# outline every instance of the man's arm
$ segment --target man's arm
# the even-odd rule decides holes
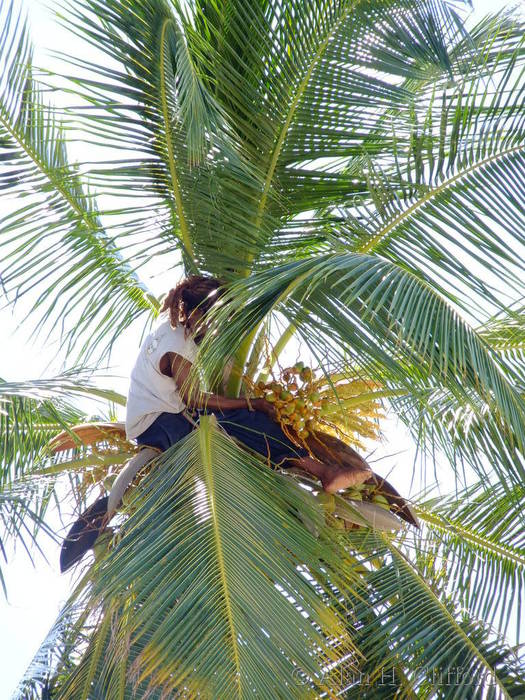
[[[273,406],[263,399],[248,400],[244,398],[230,398],[211,393],[202,392],[198,387],[193,386],[190,391],[188,379],[192,366],[190,362],[176,353],[165,353],[160,362],[160,369],[163,374],[173,377],[178,390],[185,404],[190,408],[207,408],[213,411],[220,411],[243,408],[251,408],[265,412],[270,416],[273,412]]]

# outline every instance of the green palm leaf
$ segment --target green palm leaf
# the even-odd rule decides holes
[[[311,208],[313,196],[336,201],[359,190],[351,176],[288,167],[297,161],[312,160],[312,145],[333,143],[334,153],[361,151],[363,108],[369,113],[410,99],[410,93],[371,75],[370,69],[388,71],[389,61],[396,54],[396,72],[422,74],[431,64],[448,72],[447,43],[456,35],[455,21],[444,4],[387,2],[381,7],[367,3],[290,3],[289,7],[231,2],[218,5],[198,4],[191,20],[180,7],[158,0],[149,0],[130,12],[130,1],[116,0],[110,3],[87,2],[72,11],[76,31],[114,59],[120,60],[127,70],[108,69],[84,64],[91,74],[81,84],[108,93],[107,101],[94,95],[88,98],[98,111],[91,111],[91,127],[120,146],[124,143],[144,153],[145,166],[124,165],[106,173],[108,183],[124,174],[128,181],[135,172],[141,184],[150,176],[150,191],[159,193],[172,213],[169,221],[188,253],[194,252],[201,268],[228,277],[243,272],[262,251],[269,236],[291,212]],[[190,170],[188,166],[196,127],[209,135],[208,161]],[[355,133],[350,150],[342,145],[341,133]],[[302,14],[304,29],[298,34],[290,18]],[[349,60],[357,66],[353,72],[339,66]],[[378,47],[389,45],[388,61]],[[251,42],[239,41],[244,32],[253,37]],[[106,18],[102,26],[89,11]],[[296,146],[297,139],[308,139],[308,146]],[[407,44],[404,33],[411,31],[413,40]],[[194,261],[186,256],[189,271]],[[356,96],[348,103],[348,93]]]
[[[524,359],[525,337],[525,317],[524,310],[521,306],[517,308],[512,308],[496,315],[480,326],[477,330],[479,334],[494,350],[502,355],[511,366],[515,367],[516,373],[521,376]]]
[[[379,3],[321,2],[291,2],[282,7],[271,3],[249,4],[230,1],[212,9],[208,3],[200,3],[199,31],[210,37],[216,50],[207,52],[207,74],[223,104],[261,179],[261,194],[245,203],[251,223],[258,233],[260,254],[268,255],[268,239],[295,213],[307,210],[329,199],[336,203],[363,189],[363,181],[344,174],[327,172],[310,164],[315,158],[349,155],[362,152],[364,127],[373,128],[387,107],[410,101],[409,92],[387,80],[376,78],[371,70],[391,72],[389,63],[380,53],[386,43],[397,56],[397,64],[410,73],[421,56],[434,65],[448,64],[446,40],[440,20],[448,11],[445,4],[391,2]],[[376,151],[391,142],[390,136],[377,135]],[[239,35],[249,32],[254,41],[240,45]],[[409,44],[402,35],[410,29],[412,37]],[[254,121],[254,105],[258,107],[260,118]],[[296,17],[301,17],[301,31],[297,31]],[[287,247],[292,248],[297,237],[293,237]],[[280,244],[287,246],[284,233]]]
[[[30,292],[37,297],[32,309],[41,314],[40,323],[52,323],[74,312],[79,321],[70,335],[74,340],[90,329],[94,335],[90,342],[97,338],[111,346],[113,335],[110,330],[119,316],[129,323],[145,311],[150,313],[157,308],[157,301],[139,281],[112,238],[103,227],[93,196],[84,186],[76,168],[68,163],[64,130],[44,101],[42,89],[32,79],[30,48],[25,24],[9,3],[3,11],[3,27],[0,39],[0,66],[5,77],[0,98],[0,145],[4,167],[0,182],[4,194],[22,198],[22,205],[14,203],[1,218],[3,263],[1,271],[4,291],[11,302]],[[116,305],[113,298],[118,294],[119,301]]]
[[[68,644],[70,636],[75,625],[80,619],[82,611],[79,606],[73,605],[61,611],[57,619],[38,650],[12,696],[12,700],[43,700],[51,695],[59,682],[57,675],[57,667],[61,664],[63,668],[71,668],[74,663],[75,652]]]
[[[36,657],[22,691],[41,679],[61,698],[130,698],[134,695],[158,698],[182,688],[190,697],[198,692],[213,696],[243,696],[258,688],[274,697],[308,697],[330,687],[332,692],[346,690],[348,697],[414,697],[479,698],[486,688],[492,698],[518,697],[523,688],[522,665],[512,650],[474,619],[454,612],[465,593],[463,586],[447,595],[441,569],[433,565],[437,556],[455,555],[463,560],[457,567],[469,571],[469,552],[510,552],[506,537],[520,541],[513,527],[516,512],[509,511],[502,525],[500,508],[493,517],[485,506],[494,503],[493,496],[481,496],[464,505],[467,535],[460,544],[453,523],[431,502],[418,511],[436,537],[422,536],[414,546],[368,530],[332,533],[323,528],[310,495],[248,457],[214,426],[212,419],[204,419],[199,430],[161,457],[128,503],[132,515],[122,527],[113,548],[101,556],[73,596],[57,629],[65,636],[59,645],[50,637],[53,660]],[[297,515],[315,520],[321,536],[318,542],[300,523]],[[503,575],[494,586],[510,601],[506,587],[512,578]],[[81,638],[87,646],[79,661],[72,650]],[[498,533],[483,531],[495,527],[496,516],[500,523]],[[495,542],[505,530],[502,545]],[[486,587],[483,597],[487,602],[490,592]],[[346,637],[340,628],[349,625]],[[469,528],[469,514],[476,523]]]
[[[222,235],[222,255],[214,235],[228,231],[230,210],[240,220],[236,199],[241,188],[253,188],[257,185],[231,144],[231,134],[221,107],[203,80],[199,60],[202,49],[190,35],[190,24],[178,4],[160,0],[148,0],[139,6],[126,0],[113,0],[109,3],[87,0],[70,9],[68,20],[79,34],[119,64],[110,69],[85,63],[80,64],[90,75],[80,81],[79,93],[93,106],[84,117],[83,125],[107,147],[126,147],[140,154],[140,162],[123,160],[119,151],[116,164],[97,173],[102,186],[118,192],[134,190],[155,196],[154,214],[160,221],[160,236],[164,249],[181,251],[187,271],[195,271],[198,264],[209,271],[228,278],[237,267],[244,252],[233,228],[229,246]],[[223,207],[223,216],[217,221],[217,198],[227,198],[230,209]],[[203,246],[210,246],[216,256],[203,261]],[[242,243],[247,244],[249,231],[244,225]],[[97,15],[105,18],[103,24],[95,19]]]
[[[92,687],[89,697],[107,697],[110,688],[117,687],[122,662],[125,666],[126,687],[135,685],[139,695],[152,691],[174,693],[183,688],[191,695],[201,692],[218,697],[243,697],[257,690],[267,696],[304,697],[304,689],[293,687],[293,673],[297,664],[313,676],[320,674],[322,665],[339,659],[352,648],[351,638],[345,631],[345,610],[338,601],[341,591],[350,592],[357,576],[350,567],[341,569],[341,558],[348,559],[341,546],[322,535],[317,541],[297,517],[298,512],[321,524],[313,497],[290,480],[273,473],[218,431],[212,418],[203,417],[199,429],[160,458],[129,504],[134,512],[123,527],[117,547],[96,566],[87,601],[87,611],[98,621],[85,655],[62,689],[60,697],[87,697],[86,689]],[[186,626],[191,616],[193,632]],[[123,640],[128,652],[122,657]]]
[[[314,125],[309,125],[311,104],[320,102],[312,95],[301,116],[301,128],[305,128],[305,138],[312,138],[311,152],[302,153],[296,148],[296,156],[279,171],[279,183],[288,213],[295,213],[302,208],[305,215],[297,223],[295,236],[290,225],[276,232],[274,246],[264,251],[270,264],[274,263],[276,253],[288,248],[294,258],[303,236],[310,236],[316,231],[329,241],[340,238],[342,229],[338,225],[342,206],[354,206],[356,202],[370,203],[370,190],[374,183],[363,169],[369,167],[370,159],[381,167],[391,163],[388,175],[396,184],[401,177],[405,186],[414,181],[409,172],[405,172],[407,155],[421,167],[421,159],[426,157],[427,133],[418,133],[429,125],[412,124],[415,103],[420,111],[421,120],[429,119],[428,103],[434,99],[438,110],[436,94],[450,86],[452,73],[455,83],[491,80],[495,65],[505,65],[515,60],[522,36],[520,25],[510,18],[487,19],[475,27],[467,37],[450,19],[446,36],[433,37],[434,55],[429,51],[426,62],[420,62],[417,45],[413,41],[415,35],[433,27],[432,11],[423,4],[411,3],[409,9],[402,5],[393,9],[388,20],[378,9],[377,26],[367,27],[366,34],[359,36],[354,48],[358,55],[353,64],[361,67],[356,73],[339,75],[341,94],[349,104],[350,116],[337,103],[337,86],[328,97],[330,106],[320,115]],[[389,94],[387,90],[374,90],[370,70],[385,72],[396,85],[397,94]],[[391,25],[401,20],[403,27],[410,26],[412,41],[401,40],[402,31]],[[314,196],[319,197],[318,205],[328,204],[321,214],[304,211],[315,206]],[[317,94],[323,94],[331,89],[329,74],[322,85],[316,86]],[[305,182],[311,184],[312,195],[302,203]],[[426,12],[428,23],[418,24],[419,15]],[[329,126],[330,120],[341,120],[332,130]],[[309,131],[322,130],[317,140]],[[333,152],[325,151],[326,145],[333,143]],[[432,114],[434,128],[440,119]],[[360,130],[350,121],[358,118]],[[419,145],[418,159],[414,155],[414,147]],[[302,160],[305,167],[297,167],[296,162]],[[332,156],[324,165],[320,159]],[[389,63],[385,64],[385,55],[389,55]],[[351,233],[345,228],[345,238]],[[370,207],[364,217],[369,218]],[[438,15],[441,8],[434,6]]]
[[[482,624],[456,611],[454,594],[445,597],[439,585],[435,585],[426,571],[411,562],[402,549],[378,535],[371,536],[353,532],[349,539],[358,550],[363,551],[375,545],[378,562],[367,578],[369,589],[365,600],[374,600],[374,609],[381,624],[372,624],[363,629],[362,641],[374,686],[370,689],[364,684],[358,685],[350,692],[349,697],[374,697],[375,688],[391,684],[390,691],[399,688],[400,697],[411,697],[410,692],[415,692],[417,697],[448,698],[479,698],[483,697],[500,698],[520,697],[525,685],[522,666],[515,653]],[[370,618],[368,604],[356,604],[357,617]],[[386,650],[383,644],[385,636],[390,637],[390,651]],[[399,666],[405,672],[399,675]]]
[[[433,462],[433,477],[437,483],[447,477],[455,483],[456,488],[462,488],[472,480],[473,472],[489,484],[497,471],[503,487],[507,488],[508,479],[505,475],[515,473],[515,464],[521,460],[520,452],[512,447],[507,426],[494,413],[486,402],[475,392],[469,392],[469,397],[464,399],[455,397],[445,390],[439,389],[403,397],[392,397],[390,401],[395,411],[409,428],[419,447]],[[444,471],[450,466],[450,474]]]
[[[517,487],[509,493],[499,485],[489,486],[481,482],[444,500],[433,499],[419,506],[421,518],[427,525],[428,531],[417,546],[426,553],[430,561],[444,561],[444,570],[448,579],[454,582],[454,596],[477,618],[485,620],[491,626],[497,622],[498,633],[506,634],[512,614],[520,604],[525,584],[525,554],[524,517],[519,504],[523,502],[523,487]],[[516,638],[520,639],[520,617],[519,610],[516,616]]]
[[[54,535],[44,522],[44,517],[55,492],[56,475],[65,470],[59,466],[66,460],[72,487],[76,484],[70,457],[78,458],[86,451],[74,450],[70,454],[52,458],[47,446],[53,437],[75,424],[85,420],[85,413],[71,403],[73,397],[84,397],[99,400],[103,399],[122,402],[123,398],[115,392],[95,387],[80,371],[76,370],[54,378],[20,382],[0,381],[0,545],[4,558],[6,558],[5,546],[9,543],[20,543],[29,554],[31,545],[38,546],[37,535],[41,529],[49,535]],[[94,463],[92,457],[83,461],[88,465]],[[4,586],[4,580],[0,568],[0,581]]]
[[[60,405],[47,400],[38,400],[30,398],[21,391],[13,391],[13,385],[6,389],[6,382],[0,382],[0,443],[1,447],[0,468],[0,553],[7,563],[8,559],[6,547],[12,543],[21,545],[31,557],[30,546],[36,542],[36,535],[41,528],[48,535],[52,534],[43,519],[51,496],[50,490],[41,484],[27,482],[24,477],[30,471],[37,456],[41,454],[48,441],[51,437],[77,418],[79,414],[66,404]],[[0,581],[7,597],[7,591],[1,565],[0,568]]]
[[[341,229],[347,232],[351,248],[360,252],[378,254],[427,277],[437,286],[446,289],[451,299],[475,318],[487,318],[493,307],[497,311],[508,304],[509,294],[517,298],[523,293],[522,249],[524,222],[520,184],[525,145],[525,111],[523,107],[523,44],[519,44],[512,53],[503,53],[486,76],[468,76],[451,89],[445,85],[422,97],[408,120],[399,111],[394,129],[401,135],[395,163],[390,168],[370,160],[369,175],[373,209],[364,226],[360,209],[350,212]]]

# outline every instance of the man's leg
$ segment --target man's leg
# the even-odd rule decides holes
[[[296,466],[306,471],[316,477],[321,481],[324,490],[329,493],[334,493],[338,490],[361,484],[369,478],[372,474],[371,470],[358,468],[350,469],[331,464],[326,464],[308,456],[295,459],[287,459],[286,461],[291,465]]]
[[[360,484],[373,475],[363,458],[339,464],[334,460],[329,458],[330,454],[326,452],[328,458],[321,461],[308,455],[308,451],[293,444],[283,432],[281,426],[261,412],[250,412],[246,409],[237,409],[216,414],[218,422],[230,435],[266,457],[270,456],[274,463],[283,463],[288,466],[295,466],[311,474],[320,480],[325,491],[333,493],[341,489]]]

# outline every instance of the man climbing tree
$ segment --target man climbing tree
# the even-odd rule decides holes
[[[339,464],[320,461],[311,456],[307,448],[294,445],[274,419],[275,409],[266,399],[230,398],[212,393],[205,393],[189,381],[192,363],[207,329],[205,315],[221,295],[221,281],[211,277],[194,275],[186,279],[167,294],[161,312],[168,312],[168,316],[146,339],[142,346],[132,373],[127,405],[126,431],[128,439],[136,439],[138,443],[164,451],[184,437],[192,430],[200,413],[209,411],[215,415],[219,424],[231,436],[253,450],[267,457],[272,463],[301,468],[320,480],[325,491],[332,493],[344,488],[361,483],[372,475],[365,461],[356,453],[352,464]],[[196,411],[192,417],[187,410]]]

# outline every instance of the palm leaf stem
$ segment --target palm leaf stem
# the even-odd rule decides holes
[[[437,514],[418,508],[417,511],[418,517],[423,521],[444,532],[450,532],[451,530],[456,534],[460,536],[462,540],[469,542],[491,552],[496,555],[513,563],[525,568],[525,556],[500,545],[491,539],[482,536],[470,529],[461,525],[459,521],[450,522],[444,518]]]
[[[356,2],[350,3],[335,23],[324,39],[318,46],[316,51],[297,89],[296,94],[293,99],[275,145],[266,175],[262,193],[257,213],[255,225],[256,230],[259,230],[266,205],[268,196],[279,157],[289,128],[297,107],[302,96],[307,87],[313,72],[317,64],[332,38],[339,27],[353,10],[355,5],[360,1],[356,0]]]
[[[98,454],[93,452],[79,459],[68,460],[39,470],[35,470],[32,474],[37,475],[49,475],[62,473],[66,470],[69,472],[73,470],[96,466],[109,466],[117,464],[121,464],[128,459],[134,456],[134,453],[123,453],[119,451],[114,453],[106,454]]]
[[[169,170],[179,219],[181,240],[188,255],[192,262],[194,258],[194,254],[192,245],[184,212],[180,187],[175,167],[174,149],[172,140],[166,87],[165,64],[166,59],[165,55],[166,33],[169,26],[174,20],[170,18],[166,18],[163,22],[161,29],[160,40],[160,97],[164,122],[164,130],[166,141]]]
[[[213,537],[215,542],[217,557],[217,564],[220,574],[228,624],[230,629],[231,644],[236,672],[236,688],[238,697],[242,698],[241,677],[241,671],[238,647],[238,639],[230,599],[229,585],[225,567],[222,547],[223,539],[216,510],[214,495],[216,491],[214,483],[213,462],[211,455],[212,448],[211,443],[212,432],[207,428],[207,424],[217,420],[208,416],[202,416],[201,421],[203,428],[199,433],[199,440],[203,463],[203,472],[206,482],[207,492],[212,523]]]
[[[234,356],[234,364],[228,381],[227,390],[227,395],[235,397],[239,395],[242,381],[243,370],[244,370],[252,344],[259,325],[258,323],[245,338],[240,345]]]
[[[240,345],[235,356],[235,362],[228,385],[228,391],[233,397],[238,395],[242,379],[242,371],[246,363],[251,346],[259,325],[258,323]],[[290,283],[286,289],[282,293],[272,304],[271,309],[275,309],[281,302],[289,296],[295,287],[301,283],[309,274],[305,272]],[[290,328],[294,328],[292,335],[295,331],[294,323],[290,323]]]
[[[470,650],[472,654],[496,681],[502,694],[502,697],[511,699],[511,697],[499,680],[497,674],[488,661],[483,655],[480,650],[473,642],[440,599],[433,588],[423,577],[418,575],[409,561],[406,556],[385,537],[380,534],[388,548],[391,555],[396,562],[397,566],[402,569],[409,578],[416,579],[418,586],[422,588],[432,607],[436,607],[439,611],[439,614],[445,618],[454,632],[463,642],[466,647]]]
[[[264,322],[258,326],[260,329],[254,341],[244,374],[251,379],[253,378],[258,366],[261,353],[262,353],[265,342],[265,337],[267,336],[268,328],[268,322]]]
[[[473,164],[449,178],[442,181],[439,186],[433,188],[426,194],[397,216],[393,220],[366,243],[356,249],[356,252],[367,254],[372,252],[397,226],[419,209],[427,202],[431,200],[444,190],[463,177],[482,168],[486,165],[502,159],[524,150],[523,143],[499,152]]]
[[[294,323],[289,323],[271,350],[271,358],[276,362],[281,353],[294,335],[297,329]],[[268,377],[271,367],[266,368],[259,375],[257,381],[266,381]]]

